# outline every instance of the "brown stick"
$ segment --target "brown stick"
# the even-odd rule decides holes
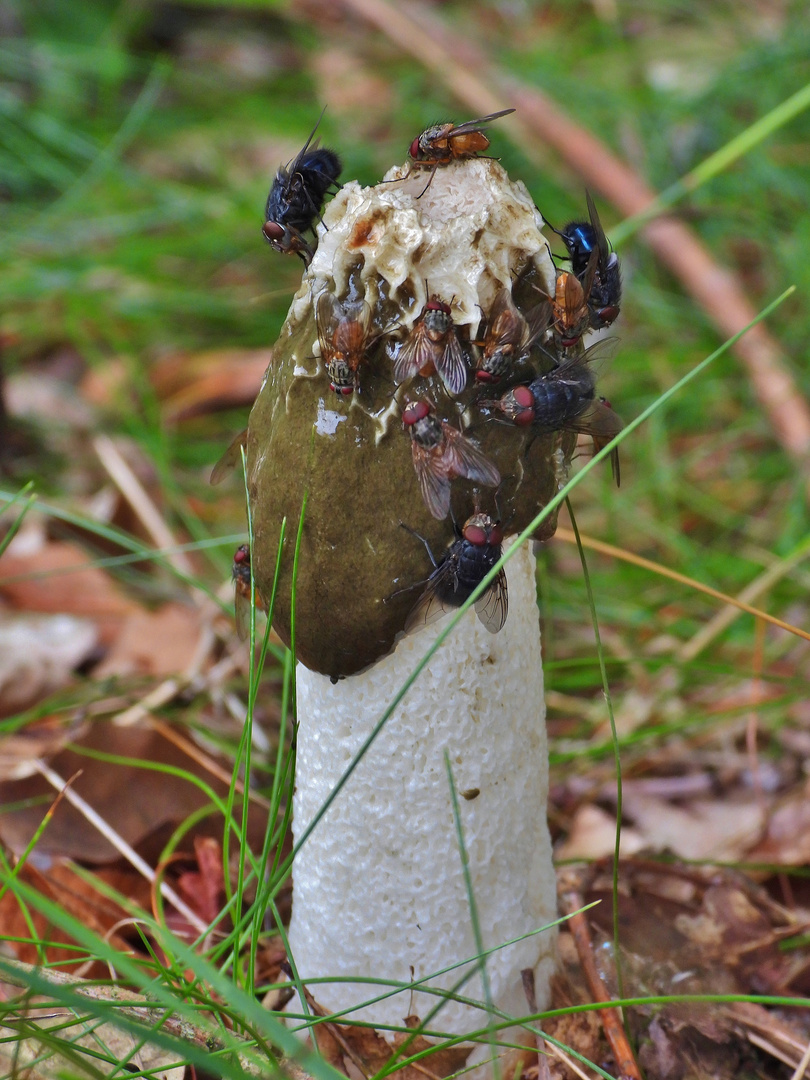
[[[545,94],[506,75],[455,28],[451,31],[415,0],[395,8],[386,0],[342,0],[344,7],[371,24],[438,76],[475,116],[514,106],[518,113],[501,124],[502,129],[513,132],[527,156],[537,158],[544,155],[536,140],[554,149],[582,180],[628,216],[643,212],[655,198],[653,190],[597,138],[577,125]],[[669,216],[650,221],[642,230],[643,238],[707,313],[724,338],[737,333],[754,318],[755,311],[733,274],[719,265],[686,225]],[[780,346],[761,323],[750,330],[733,348],[742,361],[778,441],[810,480],[810,409],[787,368]]]
[[[581,965],[593,1000],[600,1002],[608,1002],[612,1000],[605,985],[598,972],[594,958],[592,941],[586,913],[579,910],[584,906],[584,900],[580,893],[568,892],[562,898],[563,909],[569,916],[566,924],[574,939]],[[606,1036],[611,1047],[619,1074],[632,1080],[641,1080],[641,1075],[623,1027],[620,1013],[617,1008],[600,1010],[599,1015]]]
[[[546,1046],[539,1023],[535,1026],[535,1038],[538,1060],[538,1080],[550,1080],[550,1069],[545,1048]],[[525,996],[531,1013],[535,1015],[538,1011],[534,973],[533,968],[526,968],[521,971],[521,978]]]

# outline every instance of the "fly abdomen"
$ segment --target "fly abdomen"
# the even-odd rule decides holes
[[[583,365],[579,365],[569,376],[563,379],[553,377],[555,372],[540,377],[530,384],[529,389],[534,399],[535,405],[532,426],[544,430],[553,431],[564,429],[584,411],[595,398],[595,380],[589,369]]]

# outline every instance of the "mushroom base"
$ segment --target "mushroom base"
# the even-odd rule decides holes
[[[477,954],[444,757],[448,753],[459,798],[461,824],[484,947],[489,950],[556,919],[555,877],[546,818],[548,761],[534,558],[526,545],[507,565],[509,609],[506,625],[496,636],[487,632],[472,610],[467,613],[405,697],[296,858],[293,870],[294,902],[288,938],[302,981],[322,976],[420,980],[483,1002],[481,975],[475,973],[459,988],[464,968],[433,974]],[[381,714],[444,624],[444,620],[400,641],[395,651],[365,672],[337,684],[299,665],[297,763],[299,782],[295,795],[293,827],[296,841],[335,786]],[[539,1007],[547,1004],[549,979],[554,967],[556,932],[553,928],[497,951],[486,959],[494,1007],[514,1017],[528,1011],[520,970],[534,968]],[[437,1003],[437,996],[407,989],[361,1009],[360,1003],[386,992],[381,986],[337,982],[312,987],[317,1002],[332,1012],[358,1006],[351,1016],[380,1025],[401,1025],[408,1014],[426,1015]],[[448,1000],[431,1022],[431,1029],[464,1034],[487,1026],[486,1009]]]

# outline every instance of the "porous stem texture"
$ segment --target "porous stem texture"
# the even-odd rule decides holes
[[[294,907],[288,938],[302,980],[325,976],[392,979],[407,985],[476,955],[477,950],[444,757],[447,751],[458,793],[461,823],[484,946],[490,949],[545,925],[556,917],[555,881],[546,816],[548,769],[539,624],[532,553],[524,546],[508,564],[509,615],[500,634],[489,634],[470,609],[423,671],[294,860]],[[401,640],[394,652],[365,672],[334,685],[329,678],[298,666],[297,788],[294,805],[294,833],[297,840],[335,786],[390,701],[445,624],[445,619]],[[520,971],[534,968],[540,1008],[546,1003],[556,935],[552,929],[498,951],[486,960],[494,1006],[516,1017],[527,1012]],[[406,990],[351,1014],[376,1024],[399,1025],[413,1012],[423,1018],[438,1002],[434,995]],[[385,991],[378,984],[323,983],[312,988],[319,1003],[331,1011],[347,1009]],[[486,1026],[486,1010],[448,1000],[430,1027],[464,1034]],[[431,987],[453,988],[469,965],[429,979]],[[463,995],[484,1001],[483,981],[477,972],[459,990]]]

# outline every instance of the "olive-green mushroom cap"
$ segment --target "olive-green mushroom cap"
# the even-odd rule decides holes
[[[525,527],[556,493],[573,439],[560,433],[538,435],[491,419],[476,404],[486,395],[470,376],[465,391],[451,398],[435,373],[398,387],[393,382],[391,351],[406,338],[432,294],[451,305],[454,323],[466,352],[499,289],[508,286],[518,307],[526,313],[554,285],[554,265],[540,229],[542,221],[523,184],[510,181],[501,166],[491,159],[469,159],[438,169],[424,195],[427,171],[409,166],[393,173],[396,181],[365,190],[354,182],[345,185],[326,210],[314,258],[293,301],[249,420],[247,444],[248,487],[253,527],[252,565],[257,589],[267,601],[273,591],[282,521],[287,522],[272,624],[285,644],[291,641],[294,552],[299,521],[306,498],[295,591],[295,644],[297,659],[310,669],[336,678],[359,673],[392,650],[434,567],[424,546],[403,524],[426,539],[437,561],[456,537],[453,520],[460,525],[479,507],[514,533]],[[497,466],[503,481],[497,491],[460,478],[452,480],[452,519],[434,520],[425,506],[414,468],[410,438],[400,419],[405,401],[428,397],[437,416],[465,432]],[[342,300],[362,297],[369,306],[368,344],[357,372],[357,391],[345,396],[333,392],[322,361],[315,314],[317,299],[325,291]],[[557,522],[554,515],[545,520],[536,538],[549,538]]]

